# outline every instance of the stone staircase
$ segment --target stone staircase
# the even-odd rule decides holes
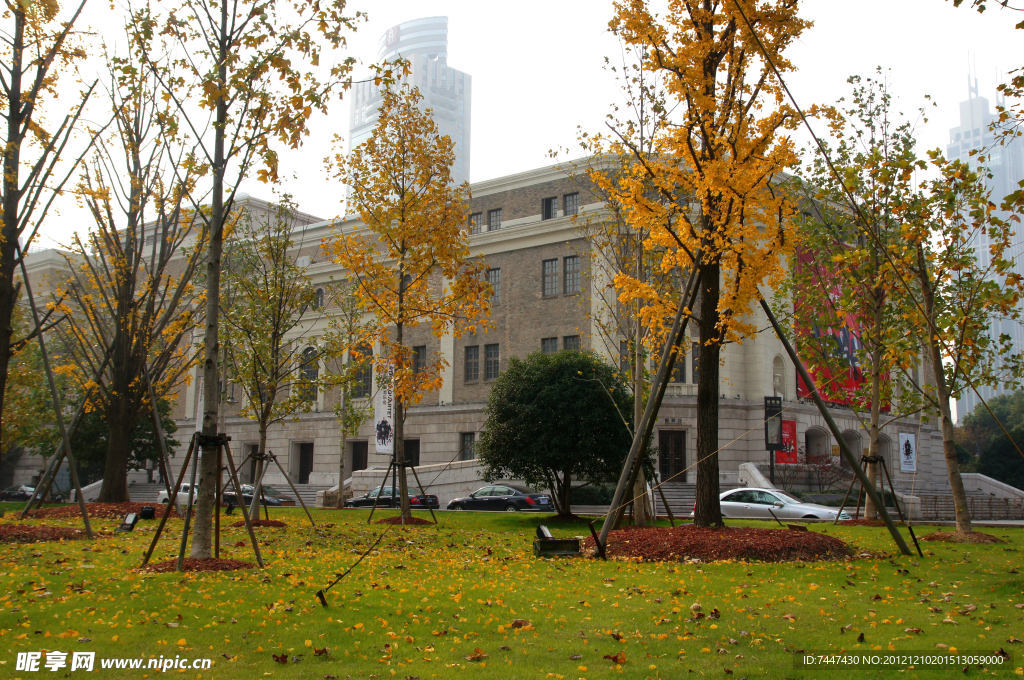
[[[691,514],[695,501],[695,484],[683,482],[666,482],[661,485],[660,490],[664,495],[673,514],[676,519],[685,518]],[[667,516],[668,514],[661,496],[662,494],[656,488],[654,495],[658,516]]]
[[[968,494],[967,499],[970,516],[974,520],[1024,520],[1024,500],[1017,498],[996,497],[988,495],[974,494]],[[918,495],[920,502],[920,512],[912,518],[918,520],[951,520],[955,518],[955,513],[952,496],[948,494],[941,495]]]
[[[310,508],[317,507],[317,495],[332,487],[327,484],[295,484],[296,489],[301,497],[304,504]],[[291,499],[294,495],[286,483],[282,484],[274,484],[275,488],[282,493],[285,498]],[[295,506],[300,505],[296,499]]]
[[[129,485],[128,489],[129,497],[132,502],[151,503],[156,503],[159,492],[165,489],[164,485],[159,483],[137,483]]]
[[[691,483],[667,482],[660,487],[675,519],[679,520],[687,518],[691,514],[695,500],[695,484]],[[578,514],[595,515],[602,515],[608,512],[608,505],[585,505],[573,504],[573,512]],[[668,517],[668,512],[659,492],[655,489],[654,494],[658,517]]]

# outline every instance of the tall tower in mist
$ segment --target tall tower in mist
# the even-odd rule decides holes
[[[992,200],[998,204],[1006,195],[1018,188],[1018,182],[1024,179],[1024,140],[1018,137],[1002,144],[991,128],[997,116],[991,111],[989,100],[979,95],[976,78],[969,81],[969,99],[960,103],[960,125],[950,129],[947,157],[960,160],[978,168],[977,157],[971,155],[971,150],[982,150],[991,176],[987,183],[992,192]],[[990,332],[994,339],[1006,333],[1012,340],[1015,352],[1024,351],[1024,323],[993,317]],[[1024,276],[1024,235],[1019,228],[1008,255],[1015,261],[1015,271]],[[957,403],[958,418],[962,418],[973,411],[980,403],[977,394],[967,389]],[[980,242],[976,244],[976,256],[981,266],[986,267],[989,263],[989,241],[986,235],[982,235]],[[985,401],[1008,390],[1000,387],[987,387],[978,389]]]
[[[411,63],[411,74],[406,79],[408,83],[418,88],[423,97],[422,105],[432,110],[433,118],[440,134],[449,136],[454,143],[455,157],[452,178],[456,184],[469,181],[470,157],[471,76],[447,65],[447,17],[429,17],[404,22],[391,28],[382,36],[378,53],[378,61],[391,60],[402,57]],[[350,148],[356,147],[370,136],[377,121],[381,100],[379,90],[372,82],[356,84],[352,93],[351,127],[349,137]]]

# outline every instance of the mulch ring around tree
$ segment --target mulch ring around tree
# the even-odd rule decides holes
[[[646,561],[694,561],[705,562],[734,559],[771,562],[792,561],[844,560],[854,555],[852,548],[841,539],[811,531],[798,531],[785,529],[734,528],[713,529],[684,525],[673,528],[628,528],[609,532],[607,552],[609,558],[631,558]],[[594,550],[594,538],[586,538],[584,543],[587,549]]]
[[[86,503],[86,508],[90,518],[122,519],[127,513],[140,513],[142,508],[147,506],[155,508],[155,513],[157,518],[161,517],[166,508],[166,504],[154,503],[126,502],[118,503]],[[72,518],[81,516],[80,510],[77,503],[73,503],[62,506],[41,508],[30,511],[28,517],[35,519],[44,518]],[[171,517],[177,516],[176,509],[172,506]]]
[[[429,520],[417,517],[413,517],[407,518],[403,521],[401,516],[397,516],[393,517],[389,517],[378,520],[376,523],[380,524],[403,525],[432,525],[436,523]]]
[[[183,562],[183,572],[208,572],[241,570],[254,568],[254,563],[230,559],[202,559],[186,558]],[[171,559],[160,562],[152,563],[139,569],[139,571],[151,573],[162,573],[173,572],[177,570],[177,559]]]
[[[277,520],[263,520],[257,519],[251,521],[252,527],[285,527],[287,526],[285,522]],[[246,521],[242,520],[231,524],[232,527],[244,527]]]
[[[995,536],[975,531],[967,533],[962,533],[955,531],[937,531],[923,536],[920,540],[927,541],[936,541],[960,543],[987,544],[1006,542]]]
[[[31,543],[64,540],[75,540],[88,538],[84,530],[85,529],[62,527],[21,525],[9,524],[0,524],[0,543]]]

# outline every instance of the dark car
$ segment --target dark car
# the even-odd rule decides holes
[[[508,484],[501,484],[482,487],[468,496],[454,499],[446,506],[448,510],[473,510],[516,511],[550,511],[554,510],[549,494],[536,492],[527,488]]]
[[[345,507],[372,507],[376,499],[376,507],[395,507],[399,505],[397,496],[392,497],[392,485],[371,489],[366,495],[359,497],[353,497],[345,502]],[[437,496],[432,494],[424,494],[421,489],[414,487],[408,487],[410,505],[412,509],[439,509],[439,501]]]
[[[285,500],[278,491],[271,486],[264,484],[262,487],[262,497],[261,501],[265,501],[267,506],[280,506],[284,504]],[[230,490],[224,490],[222,498],[222,504],[230,506],[238,505],[236,498],[236,491],[231,487]],[[252,504],[254,486],[250,484],[242,484],[243,503],[248,506]]]
[[[12,486],[0,491],[0,500],[7,501],[20,501],[27,500],[31,497],[35,490],[34,487],[23,485],[18,485],[16,486]]]

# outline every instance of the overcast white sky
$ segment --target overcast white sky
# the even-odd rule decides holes
[[[603,57],[617,57],[620,46],[606,30],[611,13],[611,0],[520,0],[512,4],[471,0],[350,0],[349,9],[365,11],[369,16],[350,39],[349,53],[367,63],[376,58],[378,39],[388,27],[413,18],[447,15],[449,64],[472,75],[471,181],[477,181],[519,172],[553,163],[548,150],[575,146],[578,126],[597,131],[617,94],[613,79],[602,69]],[[890,83],[905,112],[914,113],[929,93],[937,104],[919,137],[924,147],[945,146],[949,128],[958,122],[958,103],[967,97],[968,73],[976,73],[982,95],[994,100],[995,86],[1006,79],[1007,70],[1024,63],[1020,47],[1024,32],[1011,28],[1024,14],[992,8],[984,16],[965,8],[954,8],[949,0],[802,0],[802,14],[814,22],[791,53],[800,70],[790,77],[790,86],[801,106],[832,102],[847,92],[846,79],[851,73],[868,74],[879,64],[890,70]],[[321,161],[331,133],[348,134],[348,102],[315,123],[313,137],[302,151],[283,156],[285,189],[295,195],[302,210],[330,219],[340,211],[343,188],[331,185],[324,177]],[[45,232],[52,239],[65,240],[71,221],[66,214]],[[268,187],[252,181],[241,189],[246,193],[270,198]]]
[[[599,130],[610,103],[618,97],[613,79],[602,69],[603,56],[616,57],[620,46],[606,30],[612,9],[610,0],[521,0],[511,3],[452,0],[396,0],[364,2],[349,4],[370,14],[350,43],[351,53],[361,59],[374,59],[379,38],[388,27],[413,18],[442,15],[449,18],[449,65],[472,75],[471,181],[477,181],[519,172],[554,162],[547,156],[549,149],[574,147],[578,125]],[[789,81],[800,106],[832,102],[847,91],[846,79],[851,73],[868,74],[879,64],[890,69],[890,82],[905,112],[914,114],[929,93],[938,105],[919,136],[924,147],[945,146],[949,128],[958,124],[958,103],[967,97],[968,72],[976,73],[982,95],[994,102],[995,86],[1006,79],[1007,70],[1024,63],[1021,47],[1024,32],[1012,28],[1024,15],[991,8],[984,16],[965,8],[954,8],[949,0],[803,0],[802,14],[814,22],[791,53],[800,70]],[[301,154],[299,181],[288,183],[305,210],[328,218],[338,212],[338,191],[321,182],[313,162],[323,144],[315,144]],[[345,104],[317,127],[348,134],[348,108]]]

